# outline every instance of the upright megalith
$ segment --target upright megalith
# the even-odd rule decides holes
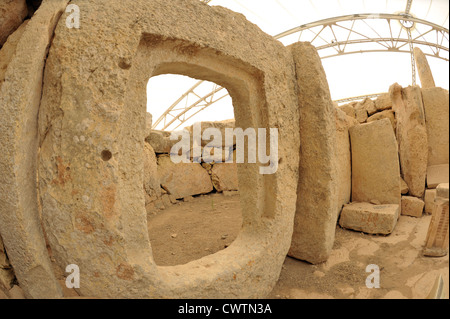
[[[429,64],[425,55],[421,49],[415,46],[414,51],[415,60],[417,68],[417,69],[421,83],[421,85],[423,89],[432,88],[436,87],[432,72]]]
[[[428,166],[449,164],[449,91],[442,88],[434,88],[422,89],[423,103],[425,114],[428,142]]]
[[[295,94],[295,76],[292,55],[283,45],[246,20],[244,16],[221,7],[211,7],[197,0],[105,0],[87,1],[75,0],[70,3],[79,6],[81,14],[80,28],[67,29],[64,19],[59,20],[45,69],[44,88],[39,116],[39,131],[42,144],[39,163],[40,185],[44,224],[54,258],[59,266],[78,264],[82,274],[82,283],[78,291],[84,296],[124,298],[260,298],[269,295],[278,279],[291,242],[295,208],[299,155],[291,150],[299,145],[299,117]],[[158,267],[154,261],[148,232],[143,184],[146,102],[146,89],[149,77],[163,74],[180,74],[214,82],[228,89],[233,99],[237,128],[279,128],[278,152],[281,159],[276,173],[272,175],[259,175],[259,165],[250,163],[239,164],[238,173],[243,219],[242,229],[234,242],[226,249],[187,264],[170,267]]]
[[[385,119],[352,127],[350,130],[352,153],[352,202],[378,202],[381,204],[395,204],[401,206],[401,186],[400,169],[397,144],[391,123],[388,119]]]
[[[417,86],[411,86],[403,89],[399,84],[395,84],[390,87],[390,92],[397,118],[397,136],[402,174],[404,180],[408,185],[411,195],[417,197],[422,198],[425,192],[426,178],[428,163],[428,138],[421,89]]]
[[[9,258],[22,289],[27,297],[42,298],[55,298],[63,295],[55,278],[46,247],[39,217],[36,189],[36,177],[38,141],[37,123],[38,113],[42,91],[42,80],[45,61],[55,26],[68,3],[66,0],[44,0],[39,9],[28,23],[16,46],[14,55],[11,59],[4,74],[5,80],[0,89],[0,148],[2,153],[0,157],[0,232],[7,250]]]
[[[323,262],[327,260],[334,244],[336,225],[339,211],[338,202],[339,198],[337,186],[336,124],[335,109],[330,94],[326,75],[316,49],[309,43],[297,43],[290,47],[294,59],[297,72],[298,96],[300,115],[300,163],[298,187],[297,207],[294,224],[294,231],[289,255],[298,259],[304,260],[314,264]]]

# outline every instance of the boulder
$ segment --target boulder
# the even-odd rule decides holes
[[[375,200],[383,204],[394,204],[401,205],[401,183],[397,144],[391,123],[387,118],[379,121],[352,127],[350,130],[352,153],[352,202],[370,202]]]
[[[449,183],[449,164],[445,164],[443,165],[435,165],[428,167],[427,172],[427,185],[429,189],[435,189],[439,184],[448,183]]]
[[[449,164],[449,91],[438,87],[436,88],[422,89],[423,103],[425,111],[426,124],[428,140],[428,166],[444,164]]]
[[[10,35],[22,24],[28,13],[28,9],[27,7],[26,0],[4,0],[0,2],[0,47],[4,44]]]
[[[405,181],[401,178],[401,194],[404,195],[408,194],[409,192],[409,188]]]
[[[394,204],[390,205],[375,205],[368,203],[352,203],[348,205],[345,205],[342,211],[339,222],[340,226],[347,229],[364,232],[370,234],[377,234],[386,235],[391,234],[397,224],[400,212],[399,211],[399,205]]]
[[[374,114],[378,111],[375,105],[375,103],[372,99],[368,98],[366,98],[366,99],[358,103],[362,106],[360,107],[364,109],[367,111],[369,117],[370,116]]]
[[[342,111],[346,113],[349,117],[357,119],[356,118],[356,112],[353,106],[353,104],[346,104],[344,105],[338,106],[337,108]]]
[[[179,140],[171,140],[171,132],[154,130],[151,130],[150,134],[145,139],[147,143],[151,145],[155,152],[155,153],[160,154],[170,154],[173,146],[178,143]]]
[[[418,86],[411,86],[404,89],[396,83],[390,89],[391,94],[397,118],[397,137],[399,148],[400,160],[403,178],[408,185],[411,195],[420,198],[424,196],[427,168],[428,164],[428,141],[426,124],[421,91]]]
[[[204,194],[210,193],[213,189],[213,186],[208,172],[198,163],[184,163],[174,164],[171,160],[169,156],[163,156],[158,157],[158,174],[162,188],[164,188],[169,194],[174,196],[177,199],[181,199],[188,196]]]
[[[404,215],[414,217],[422,217],[424,210],[425,204],[422,200],[415,197],[409,196],[406,196],[402,197],[402,205],[401,214]]]

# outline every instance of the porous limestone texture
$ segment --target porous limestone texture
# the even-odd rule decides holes
[[[436,165],[449,164],[449,91],[441,88],[436,88],[422,89],[423,103],[425,111],[426,124],[428,136],[428,149],[429,153],[428,158],[428,166]]]
[[[298,187],[297,208],[294,224],[294,231],[289,256],[315,264],[323,262],[327,260],[334,244],[336,225],[339,211],[338,202],[339,198],[337,185],[336,130],[335,108],[331,98],[327,78],[317,51],[310,43],[297,43],[289,47],[293,55],[297,71],[298,93],[298,100],[300,112],[300,163]],[[295,147],[290,151],[295,154]]]
[[[38,112],[42,91],[42,80],[45,61],[55,26],[68,3],[66,0],[44,0],[39,9],[25,27],[4,75],[5,79],[0,89],[0,148],[2,153],[0,157],[0,232],[19,283],[27,298],[54,298],[62,296],[61,288],[55,278],[46,247],[39,217],[36,189],[36,170],[38,143],[38,128],[37,124]],[[54,157],[55,165],[61,168],[60,158]],[[71,262],[61,265],[64,270]],[[71,173],[64,171],[63,178]]]
[[[39,167],[44,226],[57,265],[78,264],[83,277],[79,293],[83,296],[122,298],[259,298],[269,295],[278,279],[292,238],[298,176],[299,154],[293,150],[300,144],[298,104],[295,93],[295,75],[292,55],[283,45],[246,20],[244,16],[221,7],[211,7],[197,0],[99,0],[95,1],[75,0],[70,3],[78,5],[82,14],[80,29],[68,29],[63,18],[58,24],[46,65],[43,96],[39,117],[39,129],[42,146]],[[145,133],[146,89],[149,77],[162,74],[179,74],[214,82],[228,90],[233,100],[237,128],[278,128],[280,164],[276,173],[271,175],[259,175],[259,165],[246,163],[237,167],[243,216],[242,229],[234,242],[226,249],[187,264],[161,268],[154,263],[148,234],[143,185],[143,157]]]
[[[387,235],[392,233],[398,221],[400,212],[399,205],[394,204],[390,205],[375,205],[368,203],[352,203],[345,206],[341,214],[339,222],[340,226],[347,229],[351,229],[356,231],[360,231],[371,234],[378,234]]]
[[[25,0],[2,0],[0,3],[0,47],[5,43],[7,39],[22,23],[26,17],[28,13],[27,5]]]
[[[415,60],[421,84],[422,89],[433,88],[436,86],[435,83],[432,72],[426,57],[422,50],[420,48],[416,47],[415,46],[414,51]]]
[[[422,99],[421,89],[417,86],[411,86],[404,89],[396,83],[390,87],[391,98],[394,104],[397,120],[397,138],[399,146],[399,153],[403,179],[408,184],[410,195],[420,198],[424,197],[428,158],[428,145],[427,130],[425,122],[425,116]]]
[[[356,126],[350,129],[352,153],[352,202],[369,202],[376,201],[382,204],[394,204],[401,205],[401,182],[397,143],[392,128],[391,123],[388,119],[384,119],[370,123]]]

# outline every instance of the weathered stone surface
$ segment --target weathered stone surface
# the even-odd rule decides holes
[[[350,130],[352,153],[352,202],[369,202],[373,200],[377,200],[382,204],[394,204],[401,205],[401,184],[397,142],[389,120],[385,119],[378,121],[352,127]]]
[[[2,0],[0,3],[0,47],[5,43],[7,39],[22,23],[26,17],[28,13],[27,7],[26,0]]]
[[[36,169],[38,142],[37,135],[37,121],[39,104],[42,92],[42,78],[47,51],[55,25],[69,1],[55,0],[44,0],[40,8],[28,23],[18,43],[5,73],[5,80],[0,89],[0,140],[0,148],[2,152],[0,159],[0,231],[16,276],[27,297],[42,298],[55,298],[62,295],[60,287],[54,276],[52,267],[49,259],[39,218],[36,189]]]
[[[337,172],[338,202],[338,210],[340,211],[344,205],[349,203],[351,200],[352,178],[351,151],[349,129],[354,126],[359,124],[355,119],[348,116],[343,111],[336,109],[335,116],[336,114],[336,154]]]
[[[428,89],[422,89],[423,102],[425,111],[426,123],[428,138],[428,149],[429,153],[428,160],[428,166],[432,165],[449,164],[449,91],[441,88],[432,88]]]
[[[8,39],[0,50],[0,89],[5,79],[5,75],[8,65],[11,61],[15,55],[16,50],[17,46],[28,23],[26,20]]]
[[[404,89],[396,83],[390,89],[390,91],[396,114],[397,122],[397,138],[399,146],[400,161],[401,165],[403,178],[408,185],[411,195],[420,198],[424,196],[428,156],[428,142],[424,111],[423,107],[421,89],[417,86],[411,86]]]
[[[427,185],[429,189],[435,189],[439,184],[448,183],[449,183],[449,167],[448,163],[443,165],[436,165],[428,167],[427,172]]]
[[[379,112],[390,109],[394,106],[393,105],[390,94],[388,93],[384,93],[377,98],[374,103],[377,110],[377,112]]]
[[[361,123],[361,124],[366,122],[368,118],[368,114],[366,110],[364,109],[357,109],[355,110],[356,116],[356,118],[359,123]]]
[[[437,195],[436,189],[427,189],[425,193],[425,199],[424,197],[425,205],[425,213],[431,215],[433,211],[434,207],[434,203],[436,198],[436,193]]]
[[[449,199],[449,183],[442,183],[441,185],[440,183],[436,189],[436,195],[437,197]]]
[[[195,0],[136,0],[131,3],[117,0],[98,0],[94,1],[76,1],[82,8],[81,28],[76,30],[66,28],[64,18],[58,24],[46,65],[39,128],[42,141],[40,168],[40,191],[42,198],[44,224],[57,265],[77,264],[82,271],[81,295],[112,298],[259,298],[267,296],[275,285],[289,249],[294,221],[299,155],[295,150],[299,143],[299,124],[298,105],[295,99],[295,75],[292,56],[283,45],[246,20],[244,16],[221,7],[212,7]],[[245,163],[243,171],[239,171],[243,226],[236,240],[226,249],[187,264],[170,267],[157,267],[152,256],[147,225],[143,187],[143,159],[145,132],[146,89],[149,77],[176,73],[214,82],[226,88],[232,95],[237,127],[279,128],[279,157],[283,158],[275,175],[259,175],[259,165]],[[70,165],[70,178],[58,179],[58,157],[62,162],[61,169]],[[75,190],[90,198],[90,207],[71,193]],[[73,143],[73,137],[81,135],[81,130],[86,137],[86,143]]]
[[[425,204],[422,200],[415,197],[409,196],[406,196],[402,197],[402,205],[401,214],[404,215],[414,217],[422,217],[424,210]]]
[[[425,89],[429,88],[433,88],[436,86],[435,83],[432,72],[426,57],[425,55],[420,48],[416,47],[415,46],[414,51],[415,60],[417,67],[417,69],[419,76],[422,88]]]
[[[6,290],[6,291],[10,289],[14,279],[15,278],[14,273],[8,260],[6,254],[1,236],[0,237],[0,291],[1,293],[2,289]]]
[[[432,257],[442,257],[448,255],[449,239],[449,199],[437,198],[435,204],[432,219],[429,227],[424,249],[424,255]]]
[[[221,163],[213,165],[211,177],[212,183],[217,192],[231,191],[235,191],[239,190],[238,176],[237,171],[237,165],[239,164],[233,163]]]
[[[392,233],[397,223],[399,216],[399,205],[394,204],[392,205],[373,205],[369,203],[352,203],[343,207],[339,223],[341,227],[371,234],[380,234],[387,235]]]
[[[145,143],[144,148],[144,189],[149,198],[145,201],[147,206],[150,202],[155,200],[161,197],[161,189],[160,182],[158,174],[158,167],[156,155],[152,147],[147,143]]]
[[[308,43],[298,43],[290,46],[296,64],[300,115],[300,165],[298,189],[297,208],[294,224],[294,231],[289,255],[298,259],[305,260],[314,264],[326,261],[330,254],[334,243],[336,223],[340,209],[338,205],[337,171],[336,148],[336,127],[335,108],[331,99],[326,75],[319,56],[315,47]]]
[[[207,171],[203,169],[201,165],[196,163],[187,163],[174,164],[171,160],[169,156],[160,156],[158,159],[158,174],[161,186],[171,195],[172,195],[179,199],[189,196],[210,193],[213,189],[211,180]]]
[[[387,118],[388,119],[390,120],[394,131],[396,131],[396,122],[395,113],[391,110],[386,110],[375,114],[371,116],[367,119],[367,123],[369,123],[383,119]]]

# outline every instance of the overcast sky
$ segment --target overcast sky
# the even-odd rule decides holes
[[[395,13],[404,11],[406,0],[238,0],[213,0],[209,5],[220,5],[244,14],[250,21],[256,24],[265,32],[274,36],[285,31],[304,24],[327,18],[357,13]],[[333,100],[362,95],[387,92],[390,85],[396,82],[404,86],[411,85],[411,58],[409,54],[401,53],[364,53],[328,58],[322,60],[327,76]],[[150,79],[148,89],[148,110],[153,116],[155,122],[164,111],[198,81],[177,75],[163,75]],[[448,0],[414,0],[412,6],[411,13],[418,18],[442,25],[448,29],[448,17],[449,5]],[[231,99],[227,97],[198,114],[179,128],[204,120],[220,120],[229,119],[234,117]],[[443,60],[429,57],[428,60],[438,86],[449,89],[449,70],[448,62]],[[212,91],[214,84],[204,84],[197,89],[196,93],[202,96]],[[289,38],[282,39],[282,43],[286,45],[298,40],[298,34]],[[380,32],[386,23],[381,21],[379,25],[371,23]],[[301,41],[309,41],[305,32]],[[192,98],[187,102],[194,103],[196,99]],[[444,44],[448,47],[448,38]],[[417,79],[419,86],[421,80]],[[329,36],[324,33],[324,37]]]

